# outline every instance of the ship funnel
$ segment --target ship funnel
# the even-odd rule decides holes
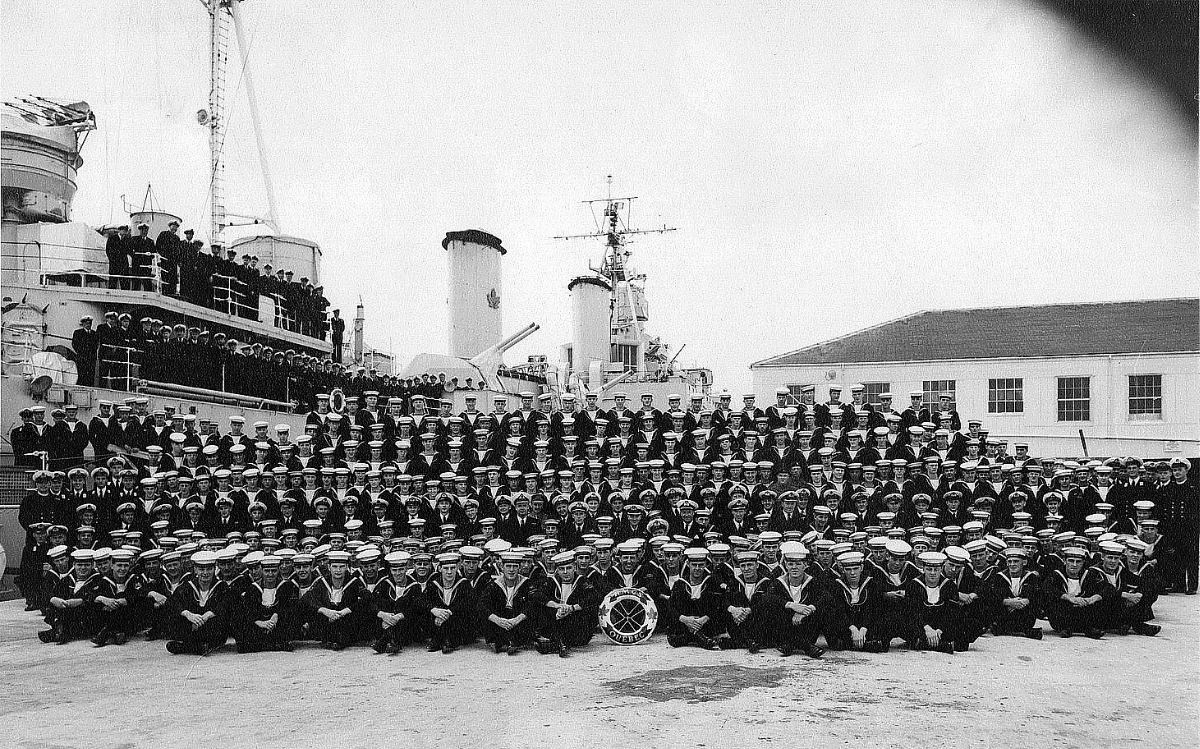
[[[499,238],[480,230],[447,232],[442,244],[448,255],[449,355],[463,358],[471,358],[485,351],[503,335],[501,258],[507,252]]]
[[[598,388],[602,381],[592,376],[593,364],[607,364],[610,359],[610,307],[612,287],[604,278],[589,275],[576,277],[568,284],[572,313],[571,366],[574,375],[589,389]]]

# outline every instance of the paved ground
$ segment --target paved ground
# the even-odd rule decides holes
[[[673,747],[820,746],[1146,747],[1152,749],[1198,746],[1200,597],[1170,596],[1158,604],[1162,636],[1034,641],[985,637],[967,654],[893,652],[886,655],[828,654],[823,660],[671,649],[659,638],[644,646],[619,647],[600,640],[566,660],[527,652],[511,658],[473,648],[447,657],[414,649],[390,658],[361,647],[339,654],[304,646],[293,654],[236,655],[229,649],[205,658],[166,655],[161,642],[94,649],[86,642],[47,647],[35,639],[39,624],[15,602],[0,604],[0,746],[16,748],[245,747],[575,747],[616,746]]]

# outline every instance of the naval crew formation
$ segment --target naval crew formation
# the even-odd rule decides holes
[[[657,627],[670,645],[822,656],[825,648],[883,653],[893,646],[961,653],[982,635],[1042,638],[1041,619],[1060,635],[1158,634],[1152,606],[1161,593],[1195,593],[1200,500],[1187,461],[1144,463],[1134,457],[1085,462],[1033,457],[1023,442],[1011,453],[972,419],[962,432],[948,400],[895,412],[888,401],[868,407],[855,390],[853,403],[781,403],[761,411],[747,395],[742,409],[688,407],[674,395],[663,412],[645,395],[641,410],[598,408],[594,393],[581,406],[566,394],[561,411],[525,392],[515,412],[499,397],[490,413],[477,410],[474,396],[459,415],[420,396],[381,403],[377,392],[366,392],[339,414],[322,394],[300,437],[260,421],[248,435],[241,420],[180,441],[168,422],[167,448],[151,444],[148,463],[114,455],[92,469],[37,473],[19,517],[28,534],[19,583],[29,608],[45,617],[44,643],[90,638],[97,646],[163,637],[171,653],[207,653],[233,639],[239,652],[288,649],[308,640],[336,650],[365,643],[381,654],[417,645],[445,654],[479,641],[510,656],[527,647],[562,656],[592,640],[606,593],[635,588],[658,607]]]

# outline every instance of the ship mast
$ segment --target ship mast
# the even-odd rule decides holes
[[[229,39],[231,25],[236,37],[242,62],[241,77],[245,85],[251,120],[255,136],[268,207],[267,216],[255,219],[253,223],[264,223],[277,233],[281,231],[273,182],[261,120],[252,70],[249,61],[250,50],[245,33],[240,10],[241,0],[202,0],[210,16],[210,86],[207,124],[209,128],[210,160],[210,183],[211,243],[221,245],[224,229],[231,225],[225,204],[224,185],[224,148],[226,133],[226,116],[225,86],[229,55]]]
[[[604,238],[605,250],[600,268],[588,268],[606,279],[611,287],[610,318],[610,336],[631,333],[637,345],[637,372],[645,372],[646,350],[646,336],[642,322],[638,315],[634,283],[644,281],[646,276],[633,273],[628,262],[631,254],[627,247],[627,237],[640,234],[660,234],[678,230],[665,225],[654,229],[633,229],[631,223],[632,205],[638,196],[613,198],[612,193],[612,175],[607,175],[608,197],[583,201],[592,211],[597,231],[585,234],[556,236],[555,239],[567,240],[579,238]],[[603,205],[599,217],[596,209]]]

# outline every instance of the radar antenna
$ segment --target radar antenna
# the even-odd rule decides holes
[[[590,270],[606,279],[611,287],[610,310],[610,335],[629,335],[637,341],[637,371],[645,372],[647,340],[635,299],[635,292],[642,292],[641,284],[646,277],[635,272],[630,265],[629,237],[636,235],[659,234],[676,231],[678,227],[663,227],[648,229],[632,228],[632,208],[637,196],[612,197],[612,175],[607,175],[608,197],[582,201],[592,212],[595,229],[592,233],[554,236],[560,240],[602,238],[605,242],[605,250],[600,269],[589,265]]]

